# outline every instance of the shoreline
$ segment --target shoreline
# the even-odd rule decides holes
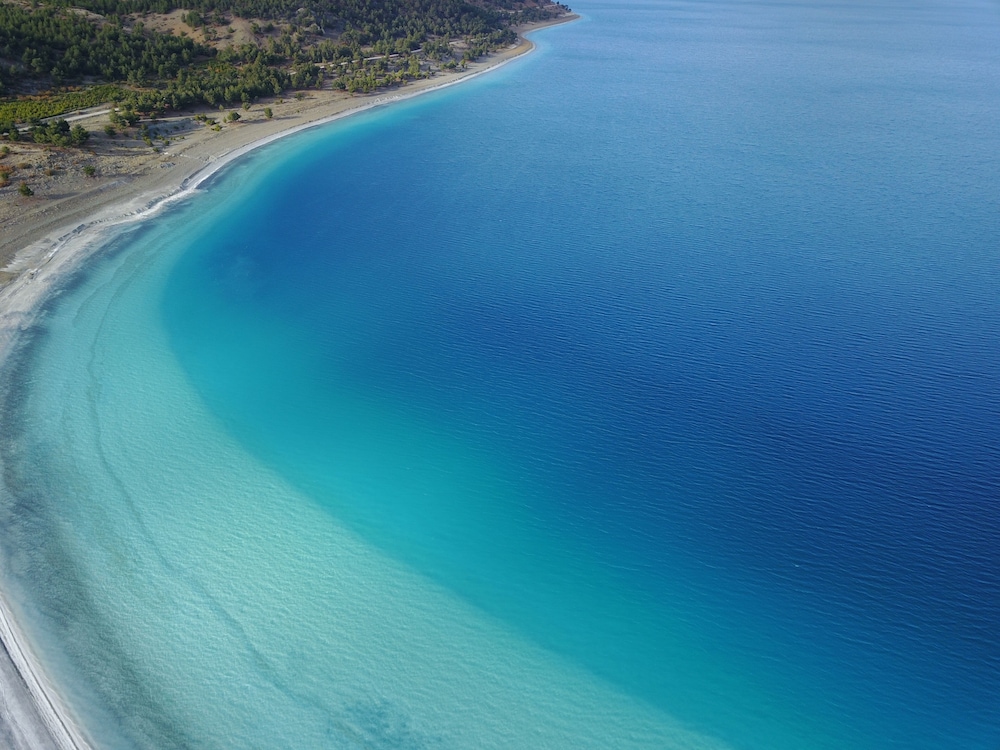
[[[274,119],[256,120],[214,135],[199,132],[200,137],[153,156],[143,154],[137,172],[64,197],[52,205],[35,201],[36,210],[12,220],[17,233],[10,238],[7,227],[0,225],[8,236],[0,245],[3,280],[0,289],[0,369],[4,366],[20,334],[33,324],[41,306],[67,275],[80,268],[103,244],[102,238],[115,228],[153,218],[162,209],[193,194],[206,181],[235,160],[273,141],[375,108],[447,88],[496,69],[536,48],[526,35],[543,28],[579,19],[573,13],[518,29],[519,43],[470,65],[467,70],[426,79],[399,88],[360,97],[314,92],[310,100],[286,102]],[[15,616],[0,578],[0,740],[11,750],[89,750],[93,748],[55,684],[51,681]]]
[[[398,87],[369,94],[353,95],[327,89],[304,92],[304,98],[255,103],[253,111],[244,111],[238,123],[226,125],[218,134],[193,122],[194,112],[159,119],[155,127],[168,131],[172,124],[186,129],[168,145],[155,152],[145,146],[126,153],[120,151],[121,139],[108,140],[94,130],[92,136],[107,153],[97,154],[91,149],[59,153],[76,164],[104,159],[118,168],[103,178],[82,179],[77,175],[65,175],[56,187],[60,192],[28,198],[14,198],[15,203],[0,202],[0,293],[67,236],[96,224],[120,223],[137,219],[163,201],[177,199],[179,191],[192,190],[229,161],[277,139],[357,113],[455,85],[495,69],[531,51],[535,45],[525,36],[544,28],[576,20],[580,16],[570,13],[553,20],[519,27],[519,42],[470,64],[466,70],[442,73]],[[107,121],[107,109],[83,115],[78,121],[93,128]],[[262,116],[265,105],[274,109],[273,120]],[[219,110],[207,109],[200,114],[223,114]]]

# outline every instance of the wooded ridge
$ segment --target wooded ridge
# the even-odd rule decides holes
[[[569,8],[541,0],[91,0],[0,1],[0,138],[23,139],[29,123],[38,142],[67,135],[66,146],[84,142],[78,132],[75,141],[62,131],[39,128],[40,120],[84,107],[106,103],[148,116],[199,105],[248,105],[260,98],[318,86],[365,93],[459,66],[516,41],[516,25],[558,17]]]

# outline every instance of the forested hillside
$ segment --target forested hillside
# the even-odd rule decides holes
[[[71,0],[0,1],[0,137],[18,138],[16,124],[62,113],[78,107],[113,101],[148,115],[199,104],[218,105],[244,104],[289,90],[325,86],[351,91],[369,91],[431,74],[434,69],[458,66],[515,40],[513,25],[557,16],[567,9],[541,0],[207,0]],[[247,29],[241,39],[234,26]]]

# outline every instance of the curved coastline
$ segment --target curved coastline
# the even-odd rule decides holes
[[[296,113],[285,126],[276,122],[271,133],[250,140],[253,130],[234,137],[221,153],[212,153],[214,142],[203,144],[203,156],[178,154],[192,160],[188,168],[172,169],[167,179],[148,171],[131,190],[113,184],[111,200],[102,200],[95,192],[90,203],[40,222],[41,232],[23,234],[31,240],[16,251],[5,269],[15,278],[0,290],[0,368],[4,367],[20,335],[35,323],[39,310],[64,279],[94,255],[116,229],[152,218],[166,207],[195,193],[205,182],[241,156],[284,137],[378,107],[452,86],[494,70],[535,48],[526,35],[541,28],[578,19],[573,13],[551,21],[520,29],[521,42],[459,72],[414,84],[401,90],[373,94],[362,99],[338,99]],[[0,743],[12,750],[88,750],[93,747],[54,683],[49,679],[23,628],[19,624],[0,581]],[[98,210],[81,222],[73,221],[74,214],[88,213],[93,207]],[[135,186],[143,191],[135,198]]]

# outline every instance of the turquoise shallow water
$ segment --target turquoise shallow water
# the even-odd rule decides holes
[[[999,11],[988,3],[665,3],[588,4],[581,22],[539,33],[540,51],[485,78],[272,145],[235,164],[192,201],[117,239],[55,300],[6,375],[4,426],[6,576],[51,665],[93,736],[108,747],[469,747],[994,748],[1000,739],[1000,495],[999,259]]]

